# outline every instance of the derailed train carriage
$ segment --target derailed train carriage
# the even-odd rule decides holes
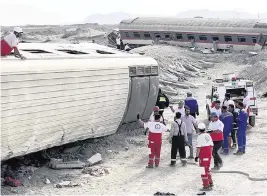
[[[16,59],[13,55],[1,59],[1,161],[51,147],[89,138],[98,137],[112,134],[116,132],[120,126],[125,126],[135,122],[137,113],[141,114],[143,119],[148,119],[156,102],[159,82],[158,75],[158,63],[152,58],[136,54],[131,54],[95,44],[74,45],[62,44],[20,44],[20,50],[28,59],[23,61]]]
[[[267,37],[267,22],[255,20],[224,20],[200,18],[163,18],[143,17],[139,17],[134,19],[129,19],[121,21],[119,27],[121,38],[124,44],[129,43],[131,47],[137,47],[151,44],[157,42],[162,42],[187,47],[213,48],[215,50],[260,50],[266,45]]]

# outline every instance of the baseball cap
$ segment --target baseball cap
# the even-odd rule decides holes
[[[216,112],[212,112],[211,115],[211,117],[218,117],[217,113]]]

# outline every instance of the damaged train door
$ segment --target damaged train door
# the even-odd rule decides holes
[[[265,46],[266,48],[267,40],[267,35],[260,34],[256,44],[255,45],[255,49],[262,50]]]
[[[128,103],[122,124],[133,123],[131,122],[136,122],[136,118],[137,114],[140,114],[141,118],[145,120],[149,119],[150,116],[157,99],[158,90],[159,86],[158,69],[158,66],[132,66],[134,67],[130,67],[130,89],[128,99]]]

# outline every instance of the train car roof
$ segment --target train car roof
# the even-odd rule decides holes
[[[120,30],[141,30],[145,29],[153,31],[176,31],[195,32],[218,33],[226,32],[231,33],[238,33],[242,32],[242,34],[247,34],[252,33],[257,34],[262,33],[267,34],[267,21],[261,21],[252,19],[242,20],[238,19],[232,20],[223,20],[211,18],[168,18],[160,17],[162,18],[156,17],[139,17],[134,19],[127,19],[120,22]]]
[[[136,54],[132,54],[127,52],[104,46],[92,43],[78,44],[68,44],[46,43],[20,43],[18,47],[20,51],[28,60],[35,59],[68,59],[72,58],[76,59],[85,58],[114,58],[122,57],[120,58],[134,57],[138,58],[143,56],[142,55]],[[9,55],[6,57],[1,57],[1,61],[10,60],[19,60],[13,55]]]
[[[259,21],[260,20],[253,19],[249,19],[243,20],[239,19],[229,20],[224,20],[212,18],[174,18],[154,17],[136,17],[138,18],[124,20],[119,24],[130,24],[151,25],[165,25],[186,26],[195,26],[216,27],[238,27],[253,28]]]
[[[103,46],[95,44],[35,44],[29,43],[31,44],[19,44],[20,49],[24,55],[28,58],[25,60],[21,60],[13,56],[14,55],[1,58],[1,74],[4,75],[11,73],[21,73],[28,72],[41,73],[46,71],[65,70],[73,71],[78,70],[87,70],[110,69],[124,68],[127,69],[132,66],[158,66],[157,61],[150,57],[137,54],[132,54]],[[87,53],[85,54],[71,54],[64,52],[65,50],[72,51],[77,51]],[[107,52],[113,53],[111,54],[105,54],[97,53],[96,50]],[[57,49],[64,51],[57,51]],[[29,52],[33,51],[34,53]]]

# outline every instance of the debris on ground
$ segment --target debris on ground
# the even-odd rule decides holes
[[[45,184],[50,184],[52,182],[50,180],[46,178]]]
[[[100,166],[97,166],[93,167],[85,167],[82,172],[84,174],[89,174],[93,176],[99,177],[110,173],[108,169]]]
[[[4,184],[12,187],[18,187],[22,185],[21,181],[17,179],[14,179],[10,177],[5,177],[4,180]]]
[[[92,157],[87,160],[90,166],[100,163],[102,160],[102,155],[99,153],[96,154],[92,156]]]
[[[201,193],[197,193],[197,195],[206,195],[206,192],[199,192]]]
[[[50,162],[48,164],[49,167],[53,169],[82,169],[85,165],[86,164],[78,160],[76,161],[71,161],[63,162],[63,159],[59,159],[51,158]]]
[[[76,187],[81,185],[78,183],[74,183],[70,181],[63,181],[54,185],[54,188],[58,188],[69,187]]]
[[[258,53],[256,52],[250,52],[248,53],[252,56],[258,55]]]
[[[157,192],[153,195],[155,196],[162,195],[160,196],[165,196],[170,195],[175,196],[175,194],[167,192],[168,193],[161,192]]]
[[[245,68],[239,73],[239,77],[242,77],[247,78],[253,80],[255,85],[255,89],[259,91],[262,91],[263,95],[265,93],[267,93],[266,87],[267,85],[267,61],[263,61],[249,66]]]

